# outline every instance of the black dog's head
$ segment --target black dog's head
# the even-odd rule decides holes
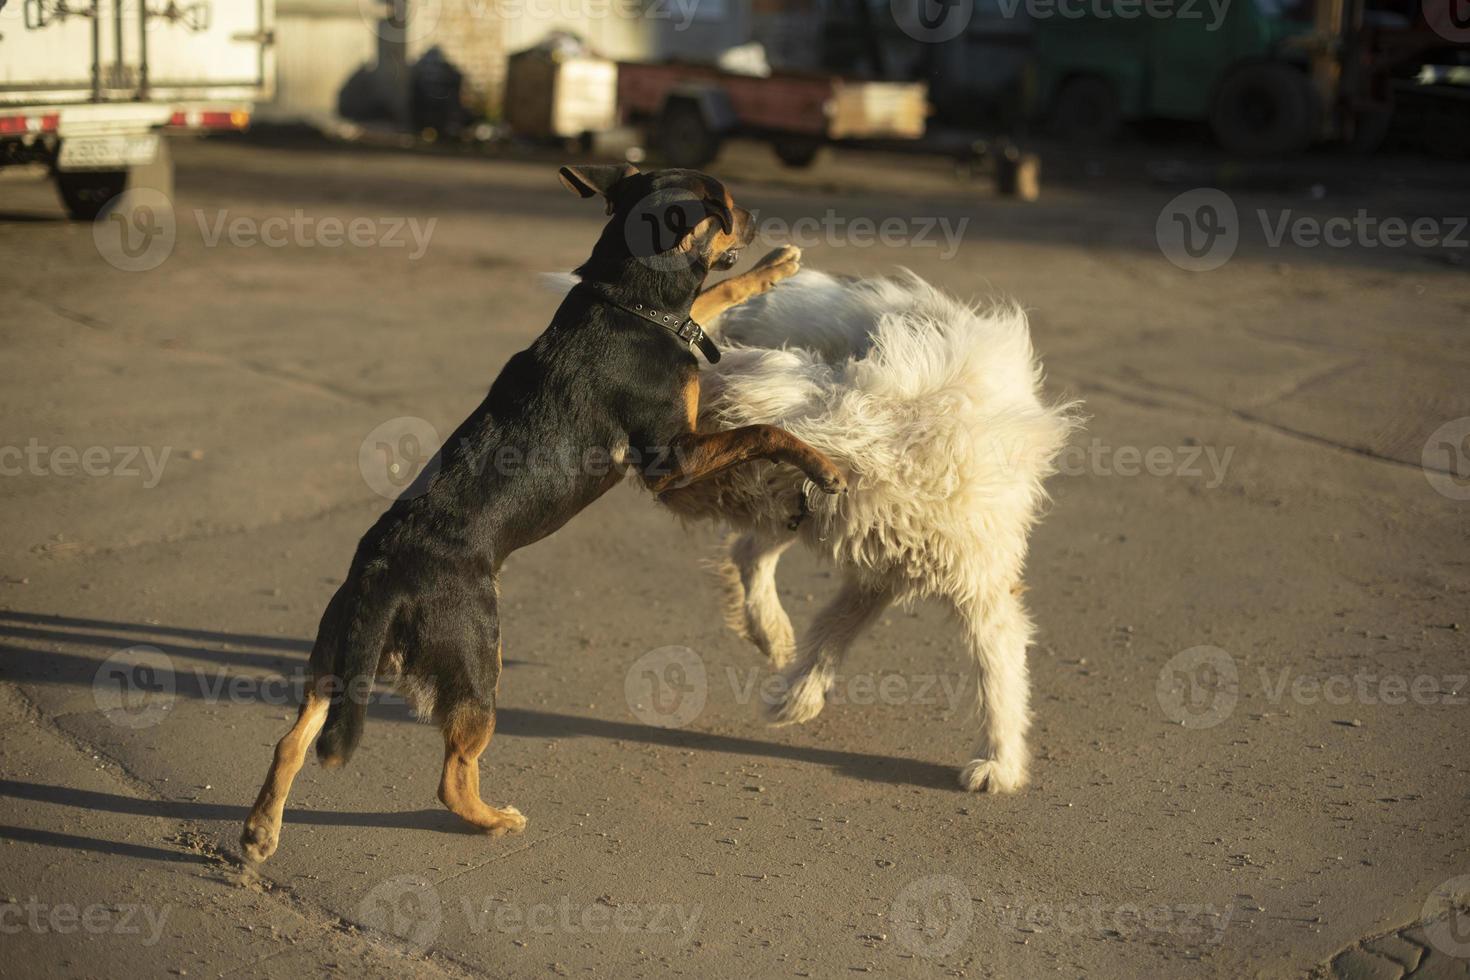
[[[731,269],[739,259],[740,249],[752,241],[756,231],[751,213],[735,205],[726,187],[714,178],[694,170],[670,169],[642,173],[630,164],[562,167],[559,173],[562,184],[585,199],[599,194],[606,202],[607,213],[613,216],[599,243],[599,251],[621,251],[660,271],[692,271],[702,279],[710,271]]]

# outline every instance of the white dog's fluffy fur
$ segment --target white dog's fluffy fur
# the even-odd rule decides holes
[[[980,744],[959,778],[968,790],[1015,791],[1027,782],[1028,683],[1026,653],[1033,629],[1020,596],[1028,536],[1046,496],[1042,484],[1078,420],[1075,403],[1047,404],[1040,395],[1041,369],[1033,353],[1025,312],[1012,305],[974,308],[947,296],[913,274],[854,281],[806,270],[723,316],[710,332],[723,342],[724,359],[702,370],[701,430],[757,423],[778,425],[825,453],[850,475],[851,491],[840,498],[808,491],[797,469],[763,462],[734,468],[715,478],[665,495],[665,503],[683,516],[727,522],[735,527],[724,566],[731,624],[785,671],[784,697],[770,709],[776,723],[800,723],[817,716],[852,642],[895,601],[938,598],[956,612],[979,671]],[[779,555],[797,540],[836,563],[844,579],[838,594],[817,616],[798,642],[779,600],[774,575]],[[812,510],[795,531],[788,527],[804,494]]]

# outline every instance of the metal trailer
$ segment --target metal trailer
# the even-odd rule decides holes
[[[94,219],[108,202],[126,189],[131,174],[146,166],[169,166],[160,136],[167,131],[239,130],[247,127],[254,102],[269,98],[273,87],[273,0],[0,0],[0,166],[41,163],[49,167],[68,212],[78,219]]]
[[[825,143],[858,140],[916,141],[924,135],[929,106],[925,83],[860,81],[818,72],[776,71],[767,76],[741,75],[706,64],[670,62],[657,64],[621,63],[618,67],[618,106],[626,122],[644,125],[651,131],[651,142],[665,160],[675,166],[700,167],[714,159],[724,138],[738,134],[768,139],[781,161],[792,167],[808,166]]]

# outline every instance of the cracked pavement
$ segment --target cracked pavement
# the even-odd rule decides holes
[[[35,448],[36,465],[0,477],[0,909],[5,975],[840,976],[1467,976],[1470,866],[1470,489],[1470,267],[1454,248],[1277,248],[1244,233],[1235,257],[1214,272],[1186,273],[1163,258],[1153,236],[1161,207],[1183,189],[1116,176],[1059,183],[1028,207],[955,182],[940,162],[844,156],[803,175],[772,170],[763,148],[735,147],[716,169],[766,222],[815,216],[966,219],[961,248],[859,246],[846,236],[806,246],[805,266],[861,275],[907,266],[960,296],[1013,296],[1029,308],[1050,394],[1084,397],[1092,421],[1068,453],[1031,554],[1034,785],[1014,798],[963,795],[954,778],[972,743],[959,638],[937,609],[893,610],[853,652],[842,702],[805,727],[771,730],[759,720],[757,656],[723,629],[714,581],[702,571],[719,535],[684,531],[639,493],[620,487],[548,540],[513,556],[504,571],[505,671],[499,728],[481,767],[486,800],[517,805],[531,820],[525,835],[493,840],[465,833],[434,799],[440,740],[390,697],[373,707],[362,748],[344,772],[303,769],[287,809],[280,853],[255,874],[234,860],[240,824],[288,719],[317,620],[361,533],[386,505],[359,468],[363,440],[382,422],[415,416],[445,434],[480,398],[503,361],[542,329],[556,303],[536,274],[572,268],[589,250],[602,212],[560,190],[550,163],[209,142],[178,145],[177,241],[158,269],[126,273],[105,261],[90,226],[61,222],[48,185],[23,173],[0,176],[0,235],[8,285],[0,326],[0,447]],[[1451,168],[1319,161],[1301,185],[1231,191],[1242,213],[1466,215],[1470,202]],[[311,218],[438,219],[422,259],[397,248],[204,244],[219,218],[258,223],[300,211]],[[639,658],[671,645],[693,649],[706,671],[707,703],[680,729],[650,724],[637,692]],[[799,627],[835,584],[821,566],[793,552],[781,567],[782,596]]]

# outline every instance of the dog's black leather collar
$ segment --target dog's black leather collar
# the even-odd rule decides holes
[[[642,303],[627,304],[615,299],[597,284],[584,282],[579,284],[593,293],[601,301],[616,308],[668,329],[692,348],[697,346],[708,362],[712,364],[717,363],[721,357],[719,349],[705,333],[702,327],[685,312],[659,310]]]

